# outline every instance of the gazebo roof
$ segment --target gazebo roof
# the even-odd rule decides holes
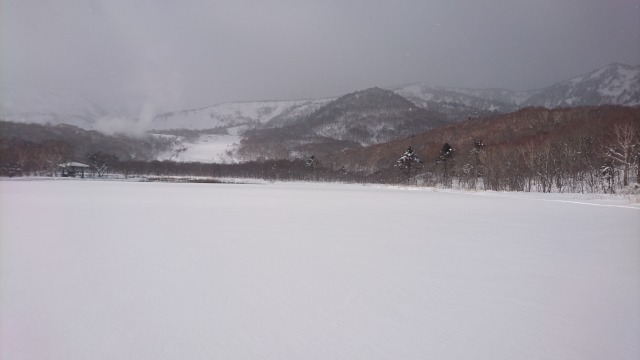
[[[75,167],[88,168],[91,166],[77,162],[68,162],[58,165],[61,167]]]

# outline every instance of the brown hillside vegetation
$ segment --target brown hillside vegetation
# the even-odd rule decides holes
[[[169,161],[143,161],[161,145],[146,139],[128,139],[121,137],[109,137],[68,126],[49,126],[0,122],[0,176],[22,176],[32,174],[55,174],[59,163],[69,161],[87,161],[98,177],[107,164],[109,171],[126,175],[247,177],[280,180],[334,181],[352,181],[378,183],[407,183],[481,190],[563,192],[605,192],[634,191],[632,185],[640,182],[640,107],[601,106],[550,110],[543,108],[529,108],[488,119],[470,119],[465,122],[438,128],[398,140],[366,147],[348,148],[343,141],[335,139],[309,143],[315,149],[307,149],[305,143],[299,147],[313,155],[293,158],[264,159],[238,164],[177,163]]]
[[[50,125],[9,122],[0,120],[0,176],[18,176],[28,174],[55,174],[60,163],[71,161],[90,162],[89,156],[99,154],[107,154],[111,157],[124,161],[131,160],[152,160],[157,153],[169,145],[165,140],[149,137],[133,138],[122,135],[106,135],[94,130],[85,130],[75,126],[66,124]]]
[[[600,106],[561,109],[529,108],[487,119],[471,119],[465,122],[435,129],[406,138],[361,149],[347,150],[319,161],[333,161],[349,171],[366,172],[386,182],[400,181],[402,176],[394,164],[409,145],[422,160],[422,167],[413,175],[433,185],[440,184],[447,186],[455,179],[475,185],[477,178],[484,178],[484,187],[499,190],[531,190],[531,186],[537,186],[543,191],[549,191],[552,187],[562,189],[565,179],[574,176],[599,176],[602,183],[602,172],[610,161],[613,169],[622,168],[623,174],[611,173],[606,187],[618,176],[625,186],[630,174],[638,168],[637,144],[633,156],[627,156],[625,161],[616,161],[609,152],[623,149],[616,136],[616,129],[630,123],[634,133],[632,143],[640,140],[640,107]],[[445,143],[449,143],[454,150],[453,156],[447,160],[436,161]],[[542,161],[544,156],[548,156],[548,161]],[[545,165],[548,169],[541,169]]]

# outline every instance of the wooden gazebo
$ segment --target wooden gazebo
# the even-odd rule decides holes
[[[58,165],[61,169],[61,177],[74,177],[79,176],[84,179],[85,171],[91,166],[77,162],[68,162]]]

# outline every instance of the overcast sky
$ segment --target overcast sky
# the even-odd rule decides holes
[[[367,1],[333,0],[310,1],[134,0],[0,0],[0,85],[52,91],[79,92],[107,106],[118,104],[132,110],[150,102],[160,111],[202,107],[232,101],[314,98],[336,96],[373,86],[383,87],[416,82],[446,86],[506,88],[520,90],[543,87],[615,62],[640,64],[640,0],[419,0]]]

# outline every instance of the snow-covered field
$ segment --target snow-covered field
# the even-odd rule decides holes
[[[508,194],[442,192],[352,185],[286,184],[225,185],[78,181],[0,181],[0,359],[29,359],[549,359],[640,359],[640,209],[616,198],[593,200],[577,197],[562,201],[540,194],[530,199]]]

